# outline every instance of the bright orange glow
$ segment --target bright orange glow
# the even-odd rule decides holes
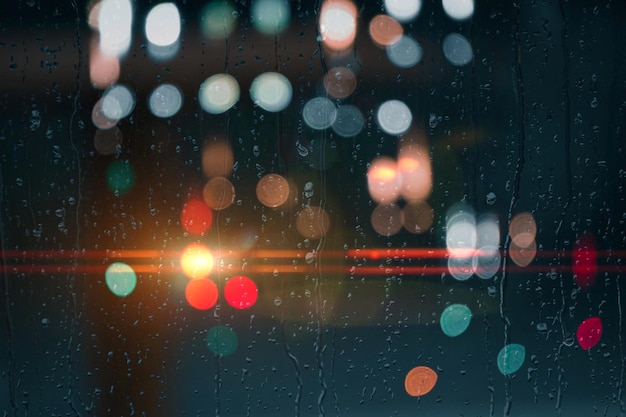
[[[216,284],[210,279],[205,278],[201,279],[193,279],[188,282],[185,291],[185,297],[190,306],[199,310],[206,310],[212,308],[216,303],[218,299],[218,289]]]
[[[189,233],[199,235],[204,233],[211,227],[213,219],[213,213],[211,210],[203,200],[193,198],[186,202],[181,213],[181,226]]]
[[[319,22],[319,29],[324,45],[332,50],[339,51],[343,51],[351,46],[356,36],[357,20],[357,10],[355,4],[348,0],[327,0],[322,4]]]
[[[400,40],[403,34],[403,29],[400,23],[392,17],[384,14],[379,14],[370,21],[369,32],[372,39],[378,46],[383,47],[389,46]]]
[[[437,373],[431,368],[424,366],[417,366],[408,372],[405,378],[405,391],[411,396],[418,397],[429,393],[435,387],[438,377]]]
[[[228,177],[232,173],[234,162],[234,157],[231,145],[228,141],[221,139],[214,138],[209,140],[208,140],[202,150],[202,165],[203,173],[208,177]]]
[[[367,175],[369,193],[371,198],[378,203],[387,204],[395,202],[399,196],[400,192],[397,164],[392,158],[386,157],[380,157],[371,162]]]
[[[100,45],[98,35],[93,35],[90,44],[89,67],[89,72],[91,84],[96,88],[104,90],[119,80],[120,72],[120,65],[119,58],[115,55],[103,54],[100,49]]]
[[[414,202],[427,199],[431,192],[432,188],[432,170],[429,155],[427,150],[417,146],[405,146],[400,149],[398,159],[398,171],[401,195],[407,202]]]
[[[213,256],[208,248],[201,244],[190,244],[185,248],[181,257],[181,266],[184,274],[191,279],[207,278],[213,269],[214,264],[214,260]]]
[[[535,220],[532,214],[528,212],[524,212],[516,215],[511,221],[509,228],[509,232],[512,240],[518,247],[523,248],[529,247],[534,241],[537,233],[537,228]]]
[[[224,289],[224,296],[229,305],[237,309],[246,309],[251,307],[256,303],[258,296],[258,288],[253,280],[244,276],[236,276],[229,279],[226,283]]]

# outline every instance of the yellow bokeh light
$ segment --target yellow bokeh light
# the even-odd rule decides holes
[[[213,256],[208,248],[201,244],[191,244],[185,248],[181,257],[181,266],[184,274],[191,279],[199,279],[208,277],[212,270],[214,265],[214,260]]]

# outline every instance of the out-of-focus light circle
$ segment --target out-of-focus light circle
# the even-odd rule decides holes
[[[258,290],[257,286],[253,280],[245,276],[236,276],[228,279],[224,287],[224,296],[229,305],[237,309],[247,309],[251,307],[256,303],[258,296]]]
[[[415,234],[419,234],[427,232],[432,226],[434,219],[434,211],[427,202],[417,202],[407,203],[403,208],[403,224],[405,229],[409,232]]]
[[[386,133],[392,135],[400,135],[406,132],[410,128],[412,120],[412,113],[406,104],[399,100],[389,100],[380,105],[376,114],[376,120],[380,128]]]
[[[90,4],[88,4],[87,11],[88,16],[87,21],[89,27],[94,31],[99,31],[99,13],[101,4],[101,0],[98,0]]]
[[[535,220],[532,214],[527,212],[523,212],[516,215],[511,221],[509,228],[509,233],[513,242],[520,248],[525,248],[531,245],[535,239],[537,231],[537,228]]]
[[[474,0],[442,0],[442,5],[445,12],[450,18],[458,21],[465,20],[469,18],[473,15],[474,11]]]
[[[302,236],[309,239],[319,239],[325,236],[329,230],[330,224],[330,219],[324,208],[317,206],[306,206],[298,213],[296,221],[296,228],[300,234]]]
[[[103,98],[100,98],[94,105],[92,112],[92,121],[94,125],[99,129],[103,130],[110,129],[114,127],[118,124],[119,120],[117,119],[112,119],[108,117],[103,113],[102,106],[103,102]]]
[[[497,220],[494,216],[483,216],[478,222],[476,227],[477,235],[477,248],[488,247],[498,247],[500,244],[500,231],[499,226]]]
[[[135,272],[128,264],[120,262],[115,262],[108,267],[105,273],[105,282],[110,291],[117,296],[124,297],[132,293],[136,287],[137,279]]]
[[[206,339],[207,345],[210,351],[216,355],[225,356],[232,354],[237,350],[238,344],[238,338],[234,331],[228,326],[219,325],[212,328],[208,331]]]
[[[598,270],[597,260],[596,241],[594,235],[590,233],[580,235],[574,245],[573,252],[573,263],[572,267],[576,284],[582,289],[587,289],[594,285]]]
[[[466,305],[462,304],[452,304],[443,311],[440,318],[440,325],[444,334],[450,337],[455,337],[460,335],[466,331],[470,323],[472,315],[470,308]]]
[[[322,5],[319,21],[319,29],[323,43],[327,47],[333,50],[340,51],[344,50],[351,46],[356,36],[357,22],[357,13],[356,6],[350,0],[326,0]]]
[[[204,175],[208,177],[228,177],[232,173],[234,164],[234,156],[232,147],[228,141],[220,139],[213,139],[204,144],[202,151],[202,167]]]
[[[232,33],[235,28],[237,19],[237,11],[230,1],[220,0],[214,0],[204,7],[201,14],[201,26],[204,36],[210,39],[225,39]]]
[[[483,279],[490,279],[494,277],[499,269],[501,261],[501,255],[497,246],[481,246],[475,255],[477,260],[476,275]]]
[[[113,155],[119,152],[120,146],[121,148],[123,138],[121,130],[116,126],[111,129],[103,130],[97,130],[94,135],[94,147],[97,152],[102,155]]]
[[[457,213],[450,215],[447,222],[446,241],[448,252],[455,257],[472,257],[476,248],[477,239],[477,235],[474,215],[467,211],[462,210]]]
[[[377,157],[370,165],[367,172],[368,190],[371,198],[376,202],[382,204],[388,204],[396,201],[400,194],[399,178],[396,161],[388,157]]]
[[[128,160],[116,160],[111,163],[107,169],[106,174],[107,185],[112,192],[117,196],[124,194],[132,188],[135,182],[135,172],[132,166]]]
[[[464,36],[457,33],[450,33],[444,38],[443,45],[443,52],[446,59],[454,66],[464,66],[471,62],[473,58],[473,53],[471,44]]]
[[[419,366],[411,369],[407,374],[405,378],[405,390],[410,396],[419,397],[428,394],[436,385],[438,377],[437,373],[431,368],[424,366]]]
[[[289,23],[290,17],[290,8],[288,0],[253,0],[251,11],[251,20],[253,25],[259,32],[271,35],[280,33],[286,28]]]
[[[592,317],[583,321],[579,326],[576,333],[576,337],[578,342],[580,346],[583,350],[588,350],[594,347],[600,340],[602,335],[603,329],[602,323],[600,317]]]
[[[430,158],[428,150],[417,146],[403,146],[399,151],[397,164],[401,194],[406,201],[411,202],[420,201],[426,199],[430,195],[432,188],[432,174]]]
[[[258,181],[256,188],[256,195],[259,201],[264,205],[268,207],[275,208],[284,204],[288,199],[290,191],[289,183],[285,178],[278,174],[267,174]]]
[[[182,106],[183,100],[182,92],[180,90],[177,86],[170,84],[162,84],[155,88],[149,96],[148,105],[151,112],[154,116],[162,118],[167,118],[176,114]]]
[[[99,41],[98,43],[95,36],[90,43],[89,70],[91,84],[96,88],[103,89],[107,88],[116,83],[119,78],[120,72],[120,62],[118,56],[103,53],[100,49]]]
[[[132,6],[130,0],[102,0],[100,4],[98,15],[98,26],[100,34],[100,49],[104,54],[119,56],[126,53],[131,43],[131,35],[133,15]]]
[[[212,308],[217,303],[218,297],[218,289],[216,284],[210,278],[202,278],[200,279],[193,279],[188,281],[185,290],[185,296],[186,300],[190,306],[198,310],[206,310]]]
[[[420,0],[384,0],[384,5],[386,13],[392,16],[400,22],[405,23],[410,21],[414,19],[418,14],[421,9],[422,1]]]
[[[191,279],[207,278],[212,271],[214,264],[214,259],[212,254],[208,248],[201,244],[197,243],[188,245],[183,251],[181,258],[181,267],[184,274]]]
[[[456,280],[461,281],[465,281],[472,277],[472,275],[476,272],[477,268],[477,258],[471,255],[469,256],[462,256],[451,254],[448,259],[448,271]]]
[[[337,110],[335,120],[331,127],[333,131],[340,136],[348,138],[358,135],[363,129],[365,122],[364,118],[359,108],[352,105],[347,104],[345,105],[341,105]]]
[[[175,4],[169,2],[155,5],[148,13],[145,23],[145,31],[146,37],[150,43],[159,46],[167,46],[175,43],[179,38],[181,30],[181,23],[179,10]]]
[[[240,95],[240,88],[235,78],[228,74],[216,74],[206,79],[200,86],[198,96],[201,107],[207,112],[213,114],[220,114],[225,112],[235,105],[239,99]]]
[[[207,182],[203,188],[203,199],[207,206],[214,210],[223,210],[231,206],[235,198],[235,189],[232,183],[227,179],[223,177],[213,177]]]
[[[382,204],[376,206],[371,215],[371,223],[374,230],[380,235],[389,237],[398,233],[401,229],[403,224],[402,209],[394,203]]]
[[[514,373],[520,369],[525,359],[526,350],[524,346],[519,344],[508,344],[501,349],[497,357],[497,365],[500,372],[504,375],[509,375]]]
[[[147,50],[148,54],[153,61],[160,62],[166,61],[171,59],[176,56],[179,50],[180,46],[180,40],[176,40],[175,42],[169,45],[164,46],[156,45],[152,43],[148,42],[147,45]]]
[[[533,240],[529,246],[523,248],[516,245],[514,241],[510,242],[508,254],[511,259],[517,266],[524,267],[528,266],[534,259],[537,253],[537,249],[536,242]]]
[[[211,227],[213,219],[213,212],[202,199],[192,198],[185,203],[181,212],[181,226],[189,233],[198,235],[204,233]]]
[[[116,84],[107,89],[102,96],[102,114],[106,117],[113,120],[119,120],[124,118],[131,114],[135,106],[135,99],[134,95],[128,87],[120,84]]]
[[[357,82],[355,74],[347,67],[340,66],[332,68],[323,76],[323,83],[324,87],[329,96],[339,99],[343,99],[346,98],[353,93],[356,88]]]
[[[399,22],[391,16],[383,14],[378,14],[370,22],[369,29],[369,33],[373,41],[379,46],[384,47],[389,46],[399,41],[403,34],[403,29]]]
[[[266,72],[256,77],[253,81],[250,88],[250,95],[254,103],[263,109],[270,112],[279,112],[286,108],[290,102],[292,97],[292,87],[288,79],[282,74],[275,72]]]
[[[398,41],[386,47],[386,53],[389,59],[396,67],[403,68],[411,68],[421,61],[423,54],[423,50],[420,44],[415,40],[409,36],[403,35]]]
[[[316,97],[309,100],[305,105],[302,112],[305,123],[310,127],[317,130],[325,129],[331,126],[336,121],[337,111],[335,104],[330,99],[323,97]]]

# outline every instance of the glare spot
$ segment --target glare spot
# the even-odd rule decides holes
[[[420,0],[384,0],[384,5],[386,13],[392,16],[402,23],[408,22],[416,18],[419,13],[421,9],[422,1]]]
[[[367,173],[368,189],[371,199],[378,203],[385,204],[394,203],[400,195],[400,190],[397,166],[396,162],[392,158],[386,157],[379,157],[371,163]]]
[[[129,88],[120,84],[116,84],[107,89],[103,94],[102,99],[102,114],[106,117],[113,120],[120,120],[131,114],[135,106],[135,97]]]
[[[135,171],[128,160],[116,160],[111,163],[108,168],[106,174],[106,178],[109,189],[113,192],[115,196],[119,196],[128,192],[133,186],[135,182]]]
[[[457,33],[450,33],[444,38],[443,45],[443,52],[446,59],[454,66],[463,66],[471,62],[473,58],[473,53],[471,44],[465,37]]]
[[[388,237],[397,234],[401,229],[403,224],[402,213],[402,209],[395,204],[391,203],[389,204],[381,204],[376,206],[371,215],[371,223],[374,230],[380,235]]]
[[[232,147],[228,141],[221,139],[210,139],[204,146],[202,150],[202,167],[204,175],[208,177],[228,177],[232,173],[234,164],[234,155],[232,149]]]
[[[204,7],[201,14],[201,26],[204,36],[210,39],[223,39],[228,38],[235,28],[237,20],[237,12],[231,2],[223,0],[214,0]]]
[[[584,350],[588,350],[594,347],[600,340],[602,335],[603,329],[602,323],[600,317],[592,317],[583,321],[579,326],[576,333],[576,338],[580,346]]]
[[[131,0],[102,0],[99,8],[98,21],[98,26],[100,34],[100,49],[105,54],[119,56],[125,53],[130,46],[133,15]]]
[[[108,267],[105,273],[105,282],[110,291],[117,296],[124,297],[132,293],[136,287],[137,279],[135,272],[128,264],[120,262],[115,262]]]
[[[343,99],[346,98],[354,92],[357,84],[357,80],[355,75],[351,70],[346,67],[334,67],[325,74],[323,78],[323,84],[325,89],[329,96],[339,99]]]
[[[298,213],[296,221],[296,227],[301,236],[310,239],[319,239],[325,236],[329,230],[330,224],[330,218],[324,209],[318,206],[306,206]]]
[[[431,368],[424,366],[417,366],[408,372],[405,378],[405,390],[410,396],[419,397],[428,394],[436,385],[438,377],[437,373]]]
[[[267,174],[258,181],[256,188],[256,195],[259,201],[265,206],[275,208],[284,204],[287,200],[289,196],[290,188],[287,180],[279,174]]]
[[[237,309],[246,309],[251,307],[256,303],[258,296],[258,289],[254,281],[247,277],[243,276],[236,276],[228,279],[224,287],[224,296],[228,304]]]
[[[203,200],[192,198],[185,203],[181,212],[181,226],[189,233],[198,235],[204,233],[211,227],[213,220],[213,213],[212,211]]]
[[[181,267],[184,274],[191,279],[207,278],[212,271],[214,264],[214,260],[213,256],[208,248],[201,244],[197,243],[188,245],[183,251],[181,258]]]
[[[503,375],[509,375],[514,373],[520,369],[525,359],[525,346],[518,344],[508,344],[501,349],[497,357],[497,364],[498,368]]]
[[[412,145],[408,146],[402,146],[399,151],[397,164],[401,194],[404,199],[409,202],[413,202],[426,199],[430,195],[432,188],[432,172],[429,151],[421,146]]]
[[[99,129],[105,130],[110,129],[116,126],[119,121],[118,119],[112,119],[108,117],[104,114],[102,106],[103,104],[103,100],[101,97],[94,105],[92,112],[92,121],[94,125]]]
[[[317,130],[325,129],[329,127],[334,123],[337,116],[337,110],[334,103],[330,99],[323,97],[317,97],[309,100],[305,105],[302,112],[305,123],[310,127]]]
[[[422,48],[418,42],[409,36],[403,35],[398,41],[386,47],[386,53],[389,59],[396,67],[403,68],[409,68],[414,66],[421,61],[423,54]]]
[[[397,100],[388,100],[379,106],[376,116],[376,120],[380,128],[386,133],[392,135],[400,135],[406,132],[410,128],[412,120],[412,115],[408,106],[401,101]]]
[[[266,72],[256,77],[253,81],[250,88],[250,96],[254,103],[263,109],[270,112],[278,112],[284,110],[289,104],[292,97],[292,87],[288,79],[282,74],[274,72]]]
[[[207,182],[203,188],[203,199],[207,206],[214,210],[223,210],[229,207],[233,204],[235,197],[235,189],[232,183],[227,179],[223,177],[213,177]]]
[[[403,224],[405,229],[410,233],[417,234],[426,233],[432,226],[434,219],[434,211],[427,202],[408,202],[403,208]]]
[[[198,310],[206,310],[212,308],[216,303],[218,299],[218,289],[216,284],[210,279],[206,278],[200,279],[193,279],[188,282],[185,289],[185,296],[186,300],[190,306]]]
[[[209,350],[216,355],[225,356],[232,354],[237,350],[238,344],[238,338],[234,331],[228,326],[219,325],[210,329],[207,334],[206,340]]]
[[[356,36],[357,22],[357,12],[356,7],[350,0],[325,0],[321,9],[319,21],[319,29],[323,43],[327,47],[333,50],[340,51],[344,50],[351,46]]]
[[[474,0],[442,0],[442,5],[445,12],[451,19],[458,20],[465,20],[469,18],[473,15],[474,11]]]
[[[403,28],[397,20],[390,16],[383,14],[379,14],[370,21],[369,29],[369,33],[373,41],[379,46],[384,47],[389,46],[399,41],[403,34]]]
[[[511,221],[509,227],[509,233],[514,244],[521,248],[525,248],[529,246],[534,242],[537,232],[537,228],[535,220],[532,214],[527,212],[517,214]]]
[[[469,326],[471,320],[472,314],[468,306],[461,304],[452,304],[443,311],[440,318],[440,325],[444,334],[450,337],[455,337],[460,335],[466,331]]]
[[[230,109],[239,100],[240,94],[240,88],[235,78],[227,74],[216,74],[206,79],[201,85],[199,89],[198,97],[201,107],[207,112],[213,114],[220,114]]]
[[[272,35],[282,32],[288,25],[290,18],[290,8],[288,0],[256,0],[252,3],[251,14],[251,21],[254,27],[261,33]]]
[[[150,95],[148,105],[151,112],[154,116],[162,118],[167,118],[176,114],[182,106],[183,98],[180,89],[174,85],[170,84],[162,84],[155,88]]]
[[[113,155],[119,152],[120,148],[122,144],[123,138],[121,130],[116,126],[112,128],[105,130],[97,130],[94,135],[94,147],[97,152],[102,155]]]
[[[145,33],[149,42],[157,46],[166,46],[174,44],[179,38],[181,30],[181,24],[179,11],[177,7],[174,3],[161,3],[154,6],[149,12],[146,18],[145,25]]]
[[[358,135],[363,129],[365,122],[364,118],[358,107],[347,104],[348,105],[343,105],[338,108],[336,114],[336,118],[331,127],[333,131],[340,136],[348,138]]]

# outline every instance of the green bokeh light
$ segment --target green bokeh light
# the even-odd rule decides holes
[[[229,2],[224,2],[221,0],[210,2],[203,10],[201,16],[201,25],[203,34],[210,39],[223,39],[228,37],[235,28],[237,20],[237,12],[233,5]]]
[[[288,25],[290,18],[290,9],[289,2],[285,0],[255,0],[252,5],[251,18],[252,23],[257,30],[262,33],[272,35],[282,32]]]
[[[443,311],[440,318],[440,323],[443,333],[450,337],[455,337],[461,335],[469,326],[472,314],[470,308],[463,304],[452,304]]]
[[[238,340],[237,336],[231,328],[227,326],[220,326],[222,325],[211,328],[208,333],[206,340],[208,348],[215,354],[224,356],[229,355],[235,352],[238,346]]]
[[[135,272],[130,265],[120,262],[115,262],[108,267],[105,273],[105,280],[108,287],[111,292],[119,297],[123,297],[127,296],[133,292],[136,286],[137,280]]]
[[[497,365],[500,371],[504,375],[509,375],[514,373],[520,369],[525,359],[525,346],[518,344],[510,344],[503,347],[499,353],[497,359]]]
[[[135,173],[133,168],[128,160],[121,161],[117,160],[110,164],[107,170],[106,175],[107,184],[110,190],[117,196],[121,195],[129,191],[133,186],[135,182]]]

